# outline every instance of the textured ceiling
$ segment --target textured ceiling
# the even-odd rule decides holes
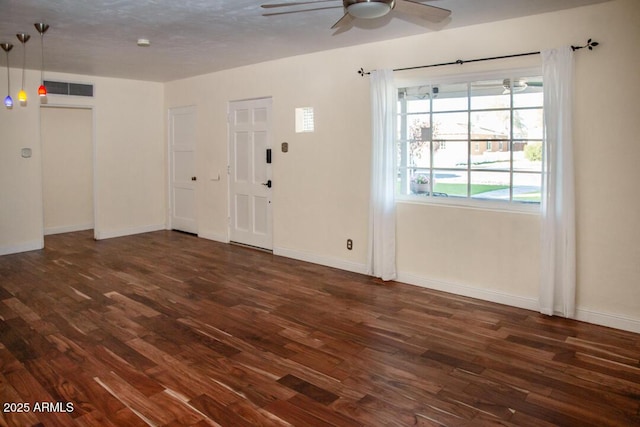
[[[24,32],[33,36],[27,44],[27,68],[40,69],[40,38],[32,23],[43,22],[52,26],[44,37],[46,70],[153,81],[168,81],[273,59],[469,25],[564,9],[601,2],[607,0],[433,0],[427,3],[452,10],[452,16],[444,22],[432,24],[414,19],[404,20],[397,15],[383,17],[373,22],[359,23],[349,31],[337,34],[329,27],[343,15],[340,8],[268,17],[264,17],[260,0],[0,0],[0,41],[15,44],[10,56],[11,66],[22,66],[22,47],[14,34]],[[150,39],[151,46],[143,49],[135,44],[140,37]],[[0,65],[5,66],[6,59],[1,55]],[[332,5],[324,1],[321,6]]]

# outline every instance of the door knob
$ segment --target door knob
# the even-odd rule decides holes
[[[196,181],[197,179],[198,178],[194,176],[192,177],[191,178],[192,181]]]
[[[273,181],[269,180],[265,183],[262,183],[262,185],[267,186],[269,188],[273,187],[272,186],[272,182]]]

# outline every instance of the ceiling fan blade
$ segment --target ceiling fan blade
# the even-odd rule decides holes
[[[424,19],[434,22],[438,22],[450,16],[451,12],[450,10],[423,4],[408,0],[396,0],[394,9],[398,11],[422,17]]]
[[[344,7],[342,6],[328,6],[326,7],[312,8],[299,10],[289,11],[279,12],[275,12],[265,13],[261,15],[263,16],[273,16],[290,14],[297,13],[322,10],[340,8]]]
[[[352,16],[348,13],[345,13],[342,18],[339,19],[331,28],[331,29],[335,29],[347,26],[350,26],[353,20]]]
[[[317,0],[315,1],[310,1],[294,2],[286,3],[264,4],[260,6],[263,8],[274,8],[292,6],[305,5],[318,3],[325,2],[334,2],[339,0]]]

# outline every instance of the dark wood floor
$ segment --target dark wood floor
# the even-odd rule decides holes
[[[623,426],[640,425],[640,335],[581,323],[397,283],[384,284],[369,277],[279,257],[259,251],[212,242],[176,232],[159,232],[95,242],[88,231],[47,237],[45,250],[0,257],[0,426],[282,426],[412,426]]]

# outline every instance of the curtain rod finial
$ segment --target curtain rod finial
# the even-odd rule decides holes
[[[592,49],[600,44],[599,43],[590,39],[588,39],[587,44],[586,44],[583,46],[571,46],[572,50],[575,51],[580,49],[587,48],[590,50],[594,50]]]
[[[365,72],[362,67],[357,71],[360,76],[363,77],[370,74],[370,72]]]

